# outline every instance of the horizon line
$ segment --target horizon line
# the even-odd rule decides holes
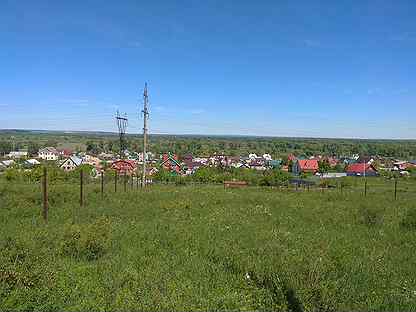
[[[165,133],[148,133],[149,136],[185,136],[214,137],[230,137],[265,138],[274,139],[272,138],[281,139],[305,139],[328,140],[351,140],[370,141],[374,140],[387,141],[416,141],[416,138],[370,138],[348,137],[324,137],[302,136],[285,136],[263,135],[256,135],[234,134],[207,134]],[[52,130],[42,129],[6,128],[4,129],[0,129],[0,132],[6,132],[11,131],[20,132],[43,132],[68,133],[81,134],[81,133],[118,135],[118,132],[99,130]],[[126,133],[127,136],[143,136],[143,133]]]

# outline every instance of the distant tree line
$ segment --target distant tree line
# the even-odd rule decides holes
[[[246,155],[250,153],[262,154],[269,153],[275,158],[281,158],[286,156],[290,153],[300,156],[308,157],[316,154],[342,156],[348,156],[353,154],[368,155],[376,155],[406,159],[416,159],[416,140],[401,141],[397,140],[370,140],[336,139],[285,138],[243,137],[191,136],[156,135],[150,135],[149,150],[156,154],[171,152],[183,156],[189,153],[200,156],[209,156],[216,153],[234,156]],[[85,146],[84,151],[94,154],[104,152],[119,153],[119,147],[118,136],[110,134],[46,133],[17,132],[12,134],[2,132],[0,136],[0,155],[7,154],[12,150],[13,146],[17,149],[27,149],[31,155],[35,155],[39,147],[71,144]],[[142,135],[127,135],[127,148],[131,151],[142,152]]]

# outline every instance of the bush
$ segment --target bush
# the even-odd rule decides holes
[[[361,209],[361,219],[362,223],[368,226],[372,226],[381,225],[383,221],[383,215],[380,209],[372,207],[365,207]]]
[[[61,246],[61,250],[62,254],[76,258],[85,259],[89,261],[95,260],[104,255],[108,248],[110,240],[109,241],[110,221],[106,218],[101,218],[92,224],[86,225],[75,225],[77,224],[70,225],[64,230],[63,239]]]
[[[409,209],[406,214],[401,221],[400,224],[403,228],[415,230],[413,229],[416,229],[416,209]]]

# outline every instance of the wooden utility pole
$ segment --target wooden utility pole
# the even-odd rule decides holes
[[[42,214],[45,222],[47,223],[48,221],[48,185],[47,180],[48,182],[47,175],[47,169],[45,166],[43,169],[42,192],[43,194],[43,212]]]
[[[146,160],[147,152],[147,130],[148,132],[147,125],[147,121],[149,116],[148,107],[148,98],[147,83],[145,83],[145,86],[143,96],[144,106],[142,111],[143,115],[144,122],[142,123],[144,124],[143,129],[143,166],[142,171],[143,169],[142,176],[142,186],[144,187],[146,184],[146,164],[147,158]]]

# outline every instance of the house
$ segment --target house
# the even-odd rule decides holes
[[[22,158],[24,158],[28,156],[28,152],[26,151],[11,151],[8,155],[9,158],[17,159]]]
[[[393,167],[394,165],[394,169],[392,170],[398,171],[402,171],[407,169],[408,165],[409,164],[405,161],[396,161],[398,162],[394,162]]]
[[[92,166],[98,171],[102,170],[102,164],[101,166],[102,160],[97,157],[86,154],[83,158],[83,164],[87,164]]]
[[[118,160],[114,162],[113,162],[111,166],[111,169],[116,170],[118,174],[125,175],[123,174],[129,175],[133,175],[137,170],[137,165],[136,161],[132,160]]]
[[[337,166],[339,162],[338,159],[337,159],[334,157],[326,157],[325,160],[327,160],[331,168],[333,168]]]
[[[5,160],[0,162],[4,168],[7,168],[15,164],[15,161],[13,160]]]
[[[346,177],[348,175],[345,173],[338,173],[334,172],[330,172],[328,173],[324,173],[321,177],[325,179],[338,178]]]
[[[30,168],[41,164],[40,163],[38,160],[34,159],[29,159],[24,162],[24,166]]]
[[[57,149],[58,152],[61,157],[70,157],[73,153],[74,152],[69,149]]]
[[[319,169],[319,165],[318,160],[314,159],[300,159],[295,161],[292,167],[292,172],[295,174],[305,173],[309,173],[316,174],[317,173]]]
[[[100,159],[109,160],[113,159],[114,157],[114,155],[110,153],[105,153],[103,152],[98,155],[98,156]]]
[[[174,173],[179,174],[182,172],[182,167],[179,162],[178,157],[176,154],[173,154],[173,155],[169,153],[170,154],[163,154],[162,159],[162,163],[159,165],[164,169]]]
[[[288,158],[288,162],[295,162],[296,161],[296,157],[292,154],[289,154],[287,158]]]
[[[356,163],[364,163],[371,164],[376,160],[372,157],[368,156],[360,156],[356,161]]]
[[[266,162],[263,158],[259,157],[250,160],[249,165],[251,169],[253,169],[261,171],[266,170]]]
[[[63,161],[60,166],[64,171],[70,171],[74,170],[82,164],[82,159],[76,156],[71,156]]]
[[[154,158],[154,154],[151,152],[146,152],[146,161],[149,161],[153,159]],[[139,162],[143,162],[144,158],[144,154],[145,153],[141,152],[137,154],[137,158]]]
[[[38,158],[42,159],[43,160],[54,161],[58,160],[59,156],[59,152],[53,147],[46,147],[41,149],[40,149],[38,153]]]
[[[378,174],[377,170],[372,164],[364,163],[355,163],[347,166],[346,171],[347,175],[350,176],[377,176]]]
[[[272,169],[277,169],[281,168],[282,164],[282,160],[271,160],[267,162],[268,167]]]

